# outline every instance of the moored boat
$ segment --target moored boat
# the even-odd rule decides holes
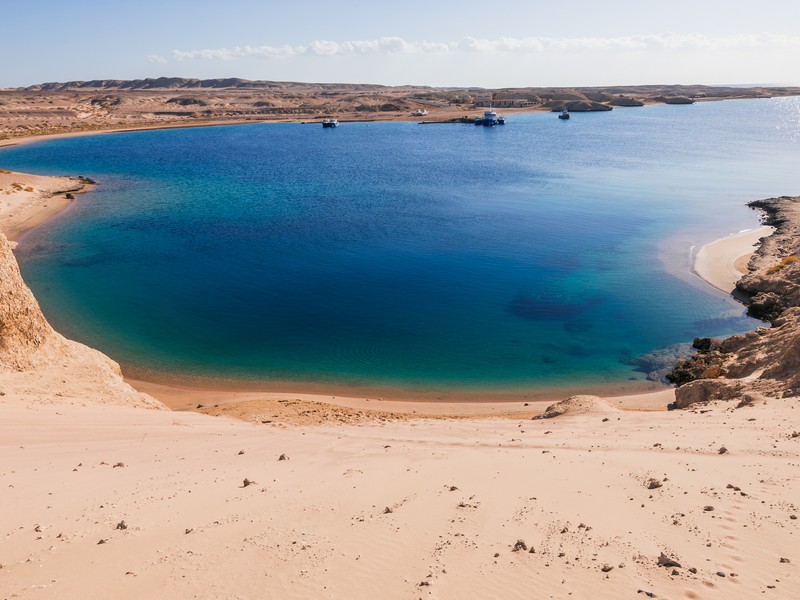
[[[502,115],[498,115],[495,111],[490,108],[484,112],[483,116],[478,116],[474,118],[474,125],[481,125],[491,127],[497,125],[501,125],[505,124],[505,116]]]
[[[565,107],[558,116],[559,119],[565,120],[570,118],[570,114],[567,108]]]
[[[327,118],[322,120],[322,127],[325,128],[334,128],[338,126],[338,122],[337,119],[333,119]]]
[[[482,121],[482,126],[494,126],[498,124],[498,118],[496,112],[490,108],[489,110],[485,111]]]

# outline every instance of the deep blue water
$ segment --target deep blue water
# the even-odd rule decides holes
[[[795,98],[620,109],[559,121],[554,114],[510,115],[502,128],[404,123],[346,123],[334,130],[302,124],[268,124],[127,133],[55,140],[0,151],[1,167],[37,173],[87,175],[100,183],[63,214],[26,236],[18,252],[24,275],[57,330],[107,352],[131,373],[247,380],[434,388],[553,387],[640,379],[629,358],[698,336],[723,335],[755,328],[741,306],[688,274],[688,248],[758,224],[746,200],[800,192],[800,105]]]

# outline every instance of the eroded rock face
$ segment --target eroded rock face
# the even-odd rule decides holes
[[[764,327],[746,334],[734,336],[721,341],[694,341],[698,351],[691,359],[679,362],[669,376],[678,386],[674,408],[685,408],[694,404],[712,400],[761,399],[768,397],[790,397],[800,394],[800,261],[793,258],[800,255],[800,197],[782,197],[750,203],[764,212],[764,223],[778,228],[773,235],[765,239],[748,266],[751,272],[737,283],[737,295],[749,300],[748,313],[752,316],[773,323],[771,328]]]
[[[5,237],[0,233],[0,369],[24,370],[34,365],[43,345],[50,341],[54,333],[42,314],[38,304],[29,288],[24,284],[17,263]]]
[[[0,389],[3,393],[2,401],[26,404],[109,404],[161,409],[166,408],[154,399],[135,390],[123,380],[119,365],[101,353],[76,342],[68,340],[53,330],[43,315],[35,298],[23,280],[7,239],[0,232]]]

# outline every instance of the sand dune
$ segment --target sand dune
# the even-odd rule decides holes
[[[0,588],[6,597],[113,598],[249,598],[455,598],[540,597],[545,598],[636,597],[639,589],[667,598],[789,598],[798,588],[798,463],[800,419],[792,401],[782,400],[731,412],[727,405],[705,407],[703,412],[620,413],[605,421],[595,413],[551,420],[420,421],[310,426],[254,425],[219,417],[102,406],[32,406],[3,402],[0,426],[0,482],[5,491],[0,523]],[[680,563],[680,568],[657,565],[661,552]]]
[[[582,415],[593,415],[619,412],[619,409],[614,406],[608,401],[596,396],[584,395],[575,395],[549,406],[546,409],[541,415],[537,415],[534,419],[549,419],[561,416]]]

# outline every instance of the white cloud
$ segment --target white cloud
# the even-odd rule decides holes
[[[148,62],[161,64],[165,64],[168,60],[164,57],[159,55],[151,54],[146,57],[148,61]]]
[[[372,40],[343,41],[315,40],[306,45],[288,46],[245,46],[230,48],[191,50],[174,50],[171,57],[176,60],[203,59],[210,60],[231,60],[245,58],[287,58],[304,55],[317,56],[438,54],[473,53],[493,54],[500,53],[532,54],[546,52],[612,51],[715,50],[800,48],[800,37],[765,33],[712,37],[698,33],[682,34],[666,33],[611,37],[540,37],[484,39],[469,37],[450,42],[409,42],[397,36],[382,37]],[[166,62],[162,56],[152,55],[147,58],[152,62]]]

